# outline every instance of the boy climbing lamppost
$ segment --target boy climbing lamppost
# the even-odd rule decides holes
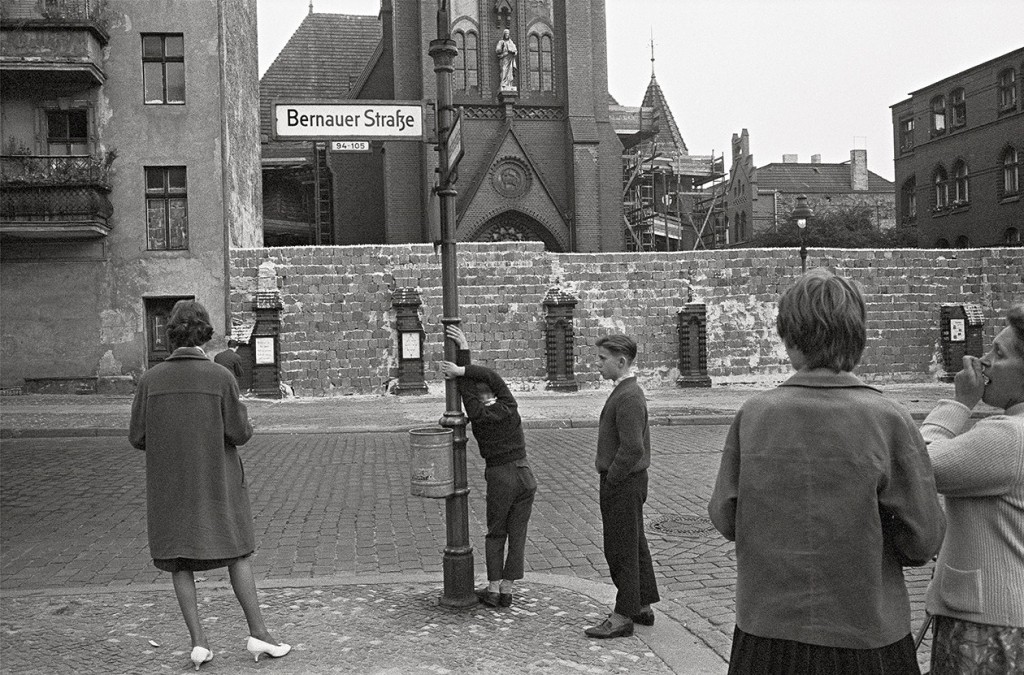
[[[455,197],[457,193],[452,186],[453,161],[459,158],[449,156],[449,143],[454,121],[452,102],[452,80],[457,47],[451,38],[448,0],[439,0],[437,18],[438,38],[431,41],[428,52],[434,63],[434,71],[437,75],[437,121],[439,184],[436,189],[440,205],[443,311],[442,322],[446,328],[459,325],[455,236]],[[473,552],[469,541],[467,464],[466,460],[467,420],[462,411],[457,382],[445,380],[446,410],[440,421],[441,426],[453,429],[453,473],[454,491],[446,500],[446,526],[447,540],[443,560],[443,593],[439,603],[451,607],[465,607],[478,603],[474,588]],[[456,362],[458,345],[447,337],[444,342],[445,361]]]

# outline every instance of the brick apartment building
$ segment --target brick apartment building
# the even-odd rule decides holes
[[[454,104],[462,108],[463,157],[456,186],[457,239],[464,241],[539,240],[551,251],[617,251],[624,247],[621,193],[601,187],[620,183],[622,146],[608,117],[606,23],[603,0],[570,3],[566,0],[450,1],[451,32],[459,51],[454,74]],[[438,206],[433,190],[436,161],[433,114],[428,105],[426,142],[372,141],[368,153],[332,152],[327,143],[277,141],[272,134],[271,102],[328,101],[346,99],[385,101],[436,101],[436,80],[428,43],[437,37],[435,1],[383,0],[377,17],[309,13],[260,81],[265,237],[268,245],[325,244],[425,243],[439,239]],[[515,91],[502,91],[495,47],[506,28],[519,49]]]
[[[920,247],[950,248],[1021,245],[1024,231],[1024,201],[1020,182],[1024,161],[1024,47],[945,78],[911,93],[909,98],[891,106],[894,133],[895,181],[898,188],[897,216],[902,223],[915,225]]]
[[[725,199],[724,214],[714,228],[727,234],[723,246],[740,246],[757,233],[774,228],[788,220],[799,195],[805,195],[809,205],[819,217],[829,212],[856,208],[869,210],[873,227],[884,229],[894,226],[894,184],[868,169],[866,149],[852,149],[849,161],[838,163],[822,163],[820,155],[812,155],[810,163],[800,163],[796,155],[783,155],[783,161],[755,167],[747,129],[732,135],[732,161]]]
[[[0,361],[0,386],[35,391],[108,391],[131,387],[132,378],[169,353],[164,322],[177,299],[196,298],[210,310],[220,345],[228,326],[229,248],[261,246],[255,0],[190,0],[185,12],[181,4],[143,0],[82,0],[44,3],[33,0],[2,0],[0,7],[0,136],[3,140],[0,180]]]

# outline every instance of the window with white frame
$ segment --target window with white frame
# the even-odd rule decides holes
[[[1017,150],[1011,147],[1006,149],[1002,156],[1002,196],[1005,197],[1018,194],[1020,190],[1019,173],[1019,154]]]
[[[1011,67],[1000,72],[998,78],[998,104],[1000,112],[1015,109],[1017,104],[1016,71]]]
[[[900,153],[906,153],[912,151],[914,147],[914,118],[907,118],[899,121],[899,137]]]
[[[935,96],[931,101],[931,131],[933,135],[941,134],[945,132],[946,128],[946,100],[944,95]]]
[[[80,109],[60,110],[45,110],[47,147],[47,154],[64,156],[69,155],[89,155],[88,109]]]
[[[953,127],[960,127],[966,125],[967,114],[965,91],[963,87],[953,90],[950,96],[952,112],[952,118],[951,122]]]
[[[944,209],[948,207],[949,203],[949,192],[948,175],[946,171],[943,167],[938,167],[933,175],[935,210]]]
[[[966,204],[969,200],[969,179],[967,163],[961,160],[956,163],[953,168],[953,205],[959,205]]]

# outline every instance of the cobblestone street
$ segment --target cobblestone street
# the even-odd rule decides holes
[[[306,603],[348,603],[350,595],[293,588],[340,575],[440,575],[445,534],[444,502],[410,496],[405,433],[349,433],[343,434],[260,434],[242,449],[252,497],[258,547],[254,565],[260,585],[281,587],[260,594],[276,618],[301,633],[302,620],[294,612]],[[2,578],[4,644],[18,644],[35,633],[17,622],[69,621],[69,613],[83,615],[73,623],[97,640],[108,640],[94,631],[104,623],[88,620],[93,595],[30,610],[40,596],[25,591],[119,590],[118,606],[139,621],[157,621],[144,606],[153,602],[166,617],[165,640],[184,650],[187,640],[166,576],[151,566],[146,545],[143,455],[116,438],[4,440],[0,476],[3,483]],[[727,426],[652,427],[653,459],[647,525],[663,599],[657,608],[686,627],[724,660],[727,656],[732,632],[735,565],[732,546],[712,529],[705,512]],[[593,463],[596,429],[528,429],[528,452],[540,485],[532,519],[526,556],[527,574],[521,610],[555,614],[557,589],[529,584],[535,575],[553,575],[593,582],[607,582]],[[473,441],[469,442],[470,526],[478,579],[483,574],[483,466]],[[384,591],[379,603],[366,600],[366,607],[401,607],[404,602],[434,602],[440,584],[425,583],[403,590]],[[225,584],[227,572],[218,569],[201,578],[211,582],[213,611],[245,626]],[[595,603],[591,608],[575,607],[560,616],[561,628],[584,651],[596,645],[577,638],[579,629],[606,610]],[[923,617],[922,600],[930,570],[908,570],[916,624]],[[139,594],[133,588],[162,583],[168,590]],[[370,633],[387,642],[387,628]],[[643,645],[633,655],[643,660]]]

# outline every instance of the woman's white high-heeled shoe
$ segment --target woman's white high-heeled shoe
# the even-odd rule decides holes
[[[213,652],[210,650],[197,645],[191,650],[190,658],[195,667],[195,671],[199,671],[201,665],[213,659]]]
[[[254,659],[257,663],[261,654],[267,654],[275,658],[283,657],[290,651],[291,646],[284,643],[277,645],[260,640],[254,637],[250,636],[247,642],[247,649],[254,657]]]

